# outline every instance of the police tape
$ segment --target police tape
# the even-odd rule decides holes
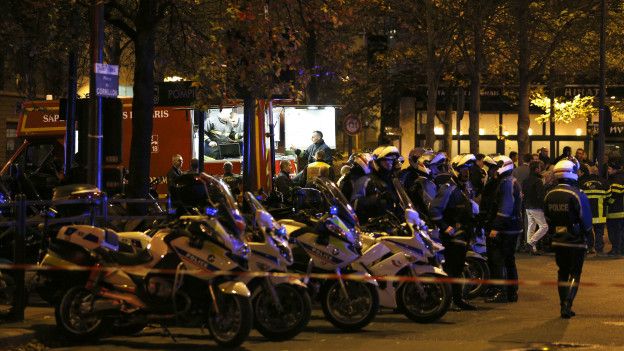
[[[338,280],[336,279],[359,281],[411,282],[430,283],[471,284],[494,285],[551,286],[570,286],[569,282],[564,282],[544,280],[524,280],[461,278],[457,278],[440,275],[421,275],[417,276],[407,275],[376,276],[365,273],[307,273],[285,272],[241,271],[218,271],[187,269],[162,269],[137,266],[80,266],[76,265],[60,266],[50,266],[30,264],[0,264],[0,270],[20,271],[59,271],[92,272],[97,271],[111,273],[122,271],[127,273],[141,275],[150,273],[165,274],[180,274],[191,275],[203,278],[215,278],[221,276],[227,276],[251,278],[260,278],[269,277],[293,279]],[[581,282],[573,284],[588,287],[596,287],[603,286],[624,288],[624,283],[609,283]]]

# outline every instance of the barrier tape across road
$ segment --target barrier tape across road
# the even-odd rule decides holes
[[[494,279],[480,280],[482,279],[423,276],[376,276],[357,274],[315,273],[273,272],[247,271],[243,272],[223,271],[193,270],[183,269],[179,271],[175,269],[158,269],[136,266],[80,266],[76,265],[68,266],[46,266],[30,264],[0,264],[0,270],[52,271],[98,271],[113,272],[121,270],[130,273],[134,272],[142,274],[149,273],[174,274],[179,273],[202,276],[270,277],[284,277],[294,279],[302,279],[307,278],[324,280],[341,278],[345,280],[366,281],[412,282],[435,283],[475,284],[496,285],[552,286],[569,286],[569,283],[550,280],[514,280]],[[603,286],[624,288],[624,283],[608,283],[582,282],[578,284],[585,287],[596,287]]]

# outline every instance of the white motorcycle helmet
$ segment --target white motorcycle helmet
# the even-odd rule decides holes
[[[556,163],[553,170],[554,174],[557,179],[563,179],[578,180],[578,173],[580,166],[579,162],[573,157],[568,157],[570,158],[563,159]]]
[[[395,161],[401,156],[399,151],[396,147],[389,145],[381,146],[375,149],[372,154],[373,161],[372,163],[373,167],[376,171],[380,171],[380,167],[378,163],[380,159],[389,158],[394,158]],[[393,166],[394,169],[394,163]]]
[[[446,161],[446,156],[442,153],[426,152],[417,159],[416,166],[415,168],[419,171],[425,174],[430,175],[435,174],[437,170],[437,166]]]
[[[451,172],[454,177],[460,177],[460,171],[465,168],[470,168],[475,163],[476,159],[473,154],[461,154],[454,157],[451,161]]]
[[[372,158],[371,154],[367,153],[354,153],[350,158],[349,163],[350,163],[354,166],[358,166],[363,170],[365,174],[370,174],[371,170],[370,165]]]
[[[411,150],[408,157],[411,168],[418,169],[418,159],[422,156],[429,153],[433,153],[433,150],[429,148],[418,147]]]
[[[511,170],[513,170],[514,166],[513,160],[507,156],[503,155],[497,155],[492,158],[492,160],[496,163],[498,167],[497,172],[499,175]]]

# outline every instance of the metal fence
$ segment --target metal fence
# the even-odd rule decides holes
[[[0,256],[0,263],[14,264],[16,269],[9,271],[0,272],[0,276],[9,273],[14,279],[16,288],[12,305],[7,318],[16,321],[23,320],[27,301],[26,276],[26,270],[22,268],[25,264],[38,263],[47,248],[45,244],[48,235],[55,235],[50,230],[68,224],[84,224],[105,227],[109,227],[117,220],[117,225],[132,220],[165,220],[171,209],[170,203],[166,200],[108,198],[105,193],[98,197],[52,201],[28,200],[24,194],[20,194],[12,201],[0,203],[0,232],[0,246],[5,245],[8,241],[13,248],[4,247],[3,254],[5,256],[8,248],[13,257]],[[31,256],[30,263],[26,255],[27,251],[26,240],[29,229],[36,231],[39,235],[39,252],[34,263]],[[64,216],[54,210],[68,206],[79,206],[83,211],[76,215]],[[148,215],[128,215],[128,207],[144,207]],[[151,213],[147,212],[149,205],[153,206]],[[10,233],[13,238],[6,238]],[[4,285],[0,283],[0,289]]]

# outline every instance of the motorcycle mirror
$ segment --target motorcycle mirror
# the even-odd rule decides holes
[[[413,209],[409,208],[405,210],[405,219],[407,223],[416,226],[420,225],[421,220],[420,219],[418,212]]]
[[[264,210],[258,209],[256,212],[255,216],[256,220],[256,224],[260,227],[266,228],[269,229],[273,229],[273,218],[268,212]]]

